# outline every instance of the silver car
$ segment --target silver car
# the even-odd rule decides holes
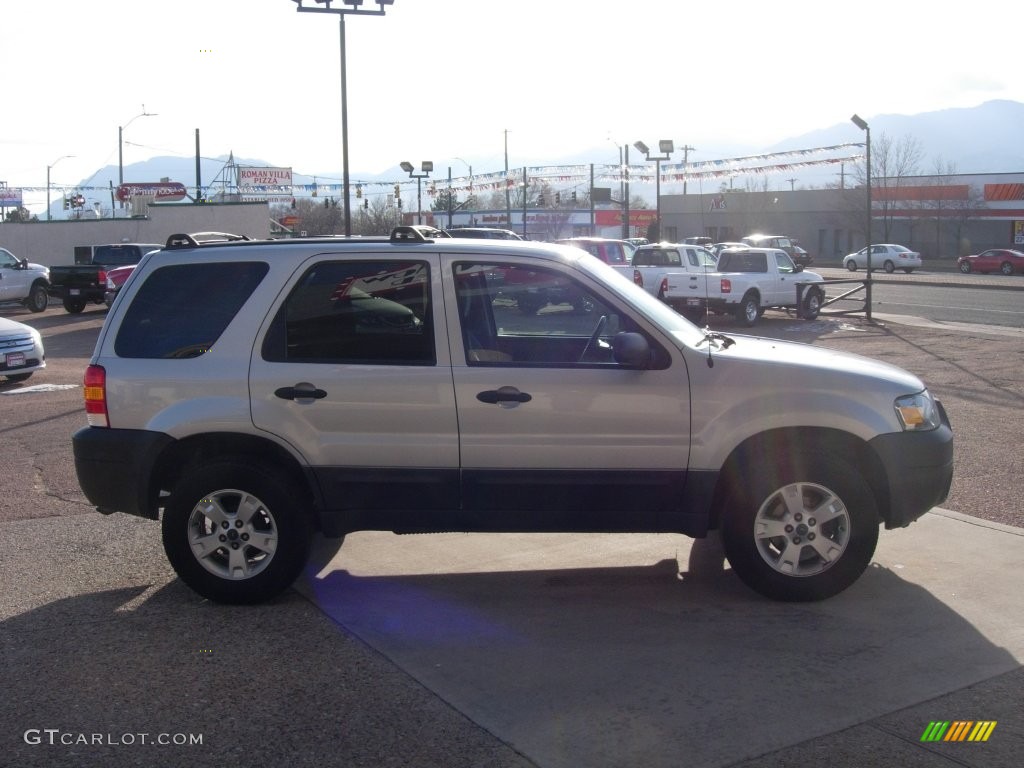
[[[0,376],[5,376],[8,381],[22,381],[27,379],[36,371],[45,367],[45,354],[42,340],[39,331],[25,324],[4,318],[0,318]]]
[[[872,244],[871,249],[871,259],[872,269],[881,269],[890,274],[899,269],[910,275],[914,269],[922,267],[922,261],[920,253],[912,251],[904,246],[896,244]],[[857,252],[849,254],[843,258],[843,265],[851,272],[861,268],[867,269],[867,249],[863,248]]]

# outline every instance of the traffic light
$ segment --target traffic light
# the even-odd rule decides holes
[[[297,206],[295,198],[291,198],[291,210],[295,210]]]
[[[394,186],[394,196],[396,200],[400,200],[401,195],[400,194],[400,185],[396,183]]]
[[[556,192],[555,195],[555,205],[558,206],[560,205],[560,192]]]
[[[571,192],[571,198],[573,203],[577,203],[577,194],[575,190]]]
[[[324,208],[327,209],[330,207],[330,200],[326,198],[324,200]]]
[[[355,188],[355,195],[357,199],[361,198],[363,197],[361,184],[357,184]]]
[[[364,198],[364,209],[368,209],[369,205],[369,202],[367,198]]]
[[[70,206],[70,202],[68,198],[64,196],[63,201],[63,206],[64,210],[68,210]]]
[[[545,203],[544,197],[543,193],[539,193],[537,199],[537,206],[539,207],[543,207]]]

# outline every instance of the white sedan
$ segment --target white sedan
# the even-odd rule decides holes
[[[6,318],[0,318],[0,377],[5,377],[9,381],[22,381],[30,377],[32,373],[45,367],[45,355],[41,335],[35,328]]]
[[[872,269],[882,269],[889,274],[899,269],[908,274],[923,265],[920,253],[912,251],[904,246],[896,244],[872,244],[871,249],[871,261]],[[849,254],[843,258],[843,265],[850,271],[855,271],[860,268],[867,268],[867,249],[863,248],[857,252]]]

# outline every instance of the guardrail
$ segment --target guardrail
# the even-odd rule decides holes
[[[822,302],[819,314],[833,316],[865,315],[869,320],[871,316],[870,307],[871,296],[870,287],[871,280],[863,279],[826,279],[822,282],[800,282],[796,283],[797,293],[797,306],[802,308],[805,290],[811,286],[826,286],[826,294]],[[828,285],[852,284],[858,286],[836,296],[828,297],[827,290]],[[839,302],[860,302],[860,308],[826,310]],[[862,296],[855,296],[862,292]]]

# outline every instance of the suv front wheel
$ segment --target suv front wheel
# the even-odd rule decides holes
[[[878,539],[879,515],[872,491],[855,466],[842,457],[829,453],[798,453],[792,461],[768,461],[749,468],[743,486],[734,488],[722,511],[721,532],[726,555],[735,573],[751,588],[772,599],[787,601],[816,601],[836,595],[856,581],[870,563]]]
[[[271,466],[240,459],[223,459],[187,470],[175,487],[163,515],[162,528],[165,552],[181,580],[202,596],[221,603],[248,604],[266,601],[280,593],[295,581],[308,559],[312,533],[305,493],[295,488],[282,473]]]

